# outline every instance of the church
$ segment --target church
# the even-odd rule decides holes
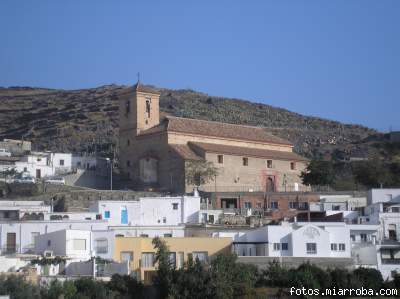
[[[266,128],[168,116],[160,117],[159,104],[160,92],[138,83],[134,85],[126,96],[120,99],[119,106],[119,161],[121,173],[130,180],[135,189],[148,189],[178,193],[191,192],[194,186],[188,183],[187,176],[188,165],[194,161],[207,161],[217,170],[215,177],[200,186],[200,190],[210,192],[258,192],[303,191],[307,189],[302,184],[299,175],[307,164],[307,159],[293,152],[293,145],[288,141],[273,135]]]

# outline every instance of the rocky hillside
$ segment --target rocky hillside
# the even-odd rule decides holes
[[[118,100],[122,97],[126,96],[129,91],[127,86],[108,85],[90,89],[72,90],[60,90],[24,87],[0,88],[0,138],[23,138],[34,142],[36,149],[48,149],[62,151],[96,151],[107,152],[110,144],[117,142],[118,126]],[[284,109],[242,100],[211,96],[190,90],[173,90],[160,88],[161,96],[160,103],[162,112],[177,116],[267,127],[275,134],[291,141],[295,144],[295,150],[300,153],[309,157],[318,156],[342,155],[349,156],[366,156],[376,149],[368,145],[369,139],[380,138],[381,134],[369,128],[357,125],[350,125],[324,119],[297,114]]]

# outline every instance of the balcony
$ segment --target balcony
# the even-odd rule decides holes
[[[400,259],[395,259],[389,258],[391,259],[383,259],[382,257],[382,264],[391,264],[396,265],[400,264]]]

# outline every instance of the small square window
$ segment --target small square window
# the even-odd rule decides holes
[[[167,221],[166,217],[163,217],[163,223],[165,224]]]
[[[224,160],[224,159],[223,155],[218,155],[217,158],[218,158],[218,162],[219,164],[223,164]]]
[[[273,166],[272,160],[267,160],[267,168],[272,168]]]
[[[248,158],[247,157],[243,157],[243,166],[248,166]]]
[[[271,209],[278,209],[278,202],[274,201],[275,202],[271,202],[270,205]]]
[[[109,219],[110,217],[110,211],[105,211],[104,213],[104,217],[105,219]]]
[[[287,251],[288,249],[288,243],[283,243],[282,242],[281,247],[283,251]]]
[[[247,209],[251,209],[252,207],[251,202],[245,202],[244,204],[244,208]]]
[[[60,167],[61,166],[64,166],[64,161],[62,158],[59,162]]]
[[[307,254],[317,254],[317,244],[315,243],[306,243],[306,250]]]
[[[281,244],[279,243],[273,243],[273,251],[280,251],[281,248]]]
[[[331,243],[331,251],[337,251],[337,244],[335,243]]]
[[[345,251],[345,244],[344,243],[340,243],[339,246],[339,251]]]
[[[296,163],[294,162],[290,162],[290,169],[292,170],[296,170]]]
[[[172,203],[173,209],[174,210],[178,210],[179,204],[177,203]]]

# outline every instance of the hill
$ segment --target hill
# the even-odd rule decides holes
[[[37,149],[46,149],[62,151],[96,151],[107,152],[111,143],[116,143],[118,132],[118,100],[128,95],[128,86],[109,85],[96,88],[76,90],[60,90],[40,88],[20,87],[0,88],[0,138],[22,138],[33,141]],[[295,151],[308,157],[336,157],[345,158],[350,156],[363,157],[368,156],[376,152],[376,147],[370,146],[371,140],[381,139],[383,135],[372,129],[363,126],[347,124],[315,117],[301,115],[284,109],[244,100],[210,96],[206,94],[189,90],[175,90],[158,88],[161,93],[160,104],[162,112],[177,116],[267,127],[273,133],[294,143]]]

